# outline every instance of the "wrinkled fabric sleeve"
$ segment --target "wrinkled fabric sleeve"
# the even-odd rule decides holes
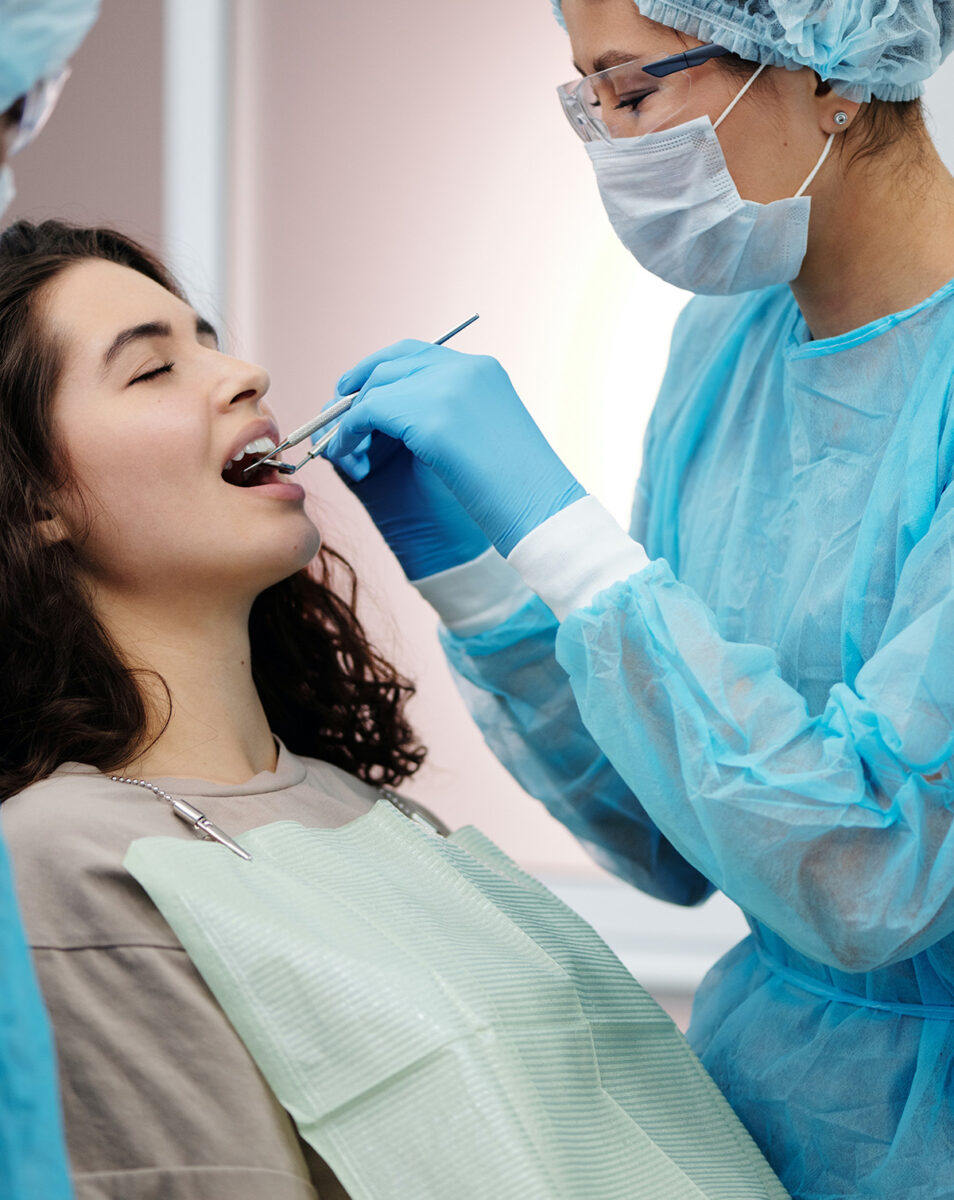
[[[57,1084],[52,1037],[21,924],[5,846],[0,839],[0,1195],[6,1200],[68,1200],[73,1194],[69,1179]]]
[[[582,721],[567,674],[554,657],[558,623],[551,610],[535,596],[507,619],[476,635],[461,637],[443,628],[440,636],[463,697],[491,749],[519,783],[572,832],[604,867],[651,895],[686,906],[701,902],[714,891],[707,879],[689,864],[659,832],[638,799],[640,766],[632,759],[626,782],[596,744]],[[638,537],[644,522],[649,495],[645,478],[641,480],[634,512],[634,533]]]
[[[866,972],[912,956],[954,932],[954,770],[954,487],[947,487],[927,533],[907,556],[879,645],[852,682],[835,684],[823,712],[811,717],[802,696],[782,679],[773,651],[758,645],[723,640],[712,614],[696,593],[676,580],[664,559],[603,591],[588,605],[569,613],[556,635],[556,657],[568,675],[585,725],[658,826],[683,856],[740,906],[811,958],[847,971]]]

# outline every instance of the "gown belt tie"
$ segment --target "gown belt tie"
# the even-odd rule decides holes
[[[760,946],[757,951],[761,963],[776,976],[794,987],[832,1002],[927,1020],[939,1020],[954,1022],[954,1005],[913,1004],[873,999],[846,991],[829,982],[817,979],[780,962]]]

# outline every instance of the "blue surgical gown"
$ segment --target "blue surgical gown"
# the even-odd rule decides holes
[[[655,896],[690,905],[719,888],[744,910],[752,934],[713,968],[697,995],[689,1038],[793,1196],[800,1200],[954,1197],[954,491],[954,282],[915,307],[839,337],[813,342],[787,286],[732,298],[694,298],[678,321],[665,381],[649,425],[631,530],[654,561],[558,622],[538,599],[483,634],[444,637],[446,650],[485,737],[509,770],[614,871]]]
[[[5,1200],[68,1200],[73,1195],[68,1176],[50,1031],[19,918],[6,851],[0,839],[0,1199]]]

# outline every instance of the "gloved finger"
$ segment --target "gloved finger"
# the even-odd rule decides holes
[[[363,388],[357,393],[352,401],[352,405],[363,399],[368,390],[406,377],[421,369],[426,363],[422,361],[419,365],[409,369],[407,360],[409,356],[404,356],[398,359],[390,359],[375,366],[372,370]],[[356,481],[365,477],[368,473],[369,468],[356,462],[348,464],[343,460],[337,464],[343,472]],[[327,429],[321,429],[312,434],[311,441],[313,445],[326,435]],[[342,397],[337,397],[323,406],[323,412],[341,402]],[[433,350],[440,349],[427,343],[418,343],[422,350]]]
[[[430,365],[430,358],[424,355],[424,351],[440,352],[442,348],[436,347],[428,343],[420,343],[421,352],[414,356],[414,363],[409,363],[409,355],[379,363],[372,369],[367,380],[352,400],[352,407],[364,402],[368,394],[415,375]],[[357,483],[375,469],[375,462],[364,462],[363,457],[368,449],[368,438],[336,461],[337,468]],[[376,456],[379,462],[382,455],[393,453],[394,446],[387,452],[382,445],[378,448]],[[331,459],[330,446],[324,451],[327,458]],[[321,432],[313,436],[313,442],[325,434]]]
[[[402,443],[383,434],[376,432],[362,440],[357,449],[333,464],[337,472],[348,484],[359,483],[385,470],[398,454],[409,454]]]
[[[369,436],[362,440],[354,450],[333,463],[335,470],[346,483],[361,483],[373,470],[370,460],[369,451],[373,437]]]
[[[412,356],[431,346],[431,343],[410,339],[405,339],[369,355],[341,376],[336,386],[336,392],[339,397],[347,395],[359,390],[364,386],[372,372],[379,364]]]
[[[405,414],[408,398],[412,399],[420,389],[406,376],[396,381],[367,390],[356,401],[335,428],[334,435],[325,452],[329,460],[336,463],[354,453],[368,435],[378,432],[407,445],[406,435],[411,429]]]
[[[370,440],[370,450],[357,456],[349,455],[342,461],[347,473],[334,463],[333,468],[349,489],[356,494],[368,510],[379,515],[386,507],[388,511],[402,511],[407,503],[411,479],[417,462],[403,444],[380,433],[374,433]]]
[[[365,452],[369,467],[369,474],[382,470],[398,453],[407,453],[403,443],[380,432],[376,432],[370,435],[368,448]]]
[[[356,407],[365,403],[369,395],[376,394],[385,388],[419,375],[433,366],[444,363],[444,355],[461,357],[457,352],[422,343],[422,351],[413,356],[408,356],[379,363],[372,370],[364,385],[354,396],[349,411],[353,411]]]
[[[398,359],[384,361],[376,365],[370,372],[365,382],[356,392],[352,404],[352,408],[364,402],[365,398],[370,391],[390,385],[417,374],[434,364],[434,356],[424,352],[439,349],[425,344],[422,351],[412,356],[405,356]]]

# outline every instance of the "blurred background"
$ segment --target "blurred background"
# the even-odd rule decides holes
[[[159,250],[237,354],[267,366],[273,379],[270,401],[285,431],[317,413],[332,394],[337,377],[362,355],[404,336],[432,339],[476,310],[482,317],[455,345],[500,358],[534,416],[578,477],[625,525],[639,464],[642,431],[663,371],[672,324],[687,296],[645,273],[616,242],[603,213],[585,150],[566,124],[553,89],[574,76],[567,41],[544,0],[484,0],[480,5],[433,0],[318,2],[314,0],[103,0],[103,16],[74,60],[68,102],[57,107],[45,134],[16,160],[18,196],[10,215],[114,224]],[[362,615],[380,645],[419,686],[411,714],[431,757],[408,791],[454,825],[475,823],[592,921],[641,981],[685,1024],[691,995],[707,968],[747,930],[739,912],[721,896],[698,910],[683,910],[651,900],[602,872],[538,803],[521,791],[488,751],[455,691],[437,643],[435,617],[408,584],[373,527],[325,463],[302,474],[322,536],[352,560],[362,581]],[[954,165],[954,64],[950,61],[927,94],[935,134],[950,167]]]

